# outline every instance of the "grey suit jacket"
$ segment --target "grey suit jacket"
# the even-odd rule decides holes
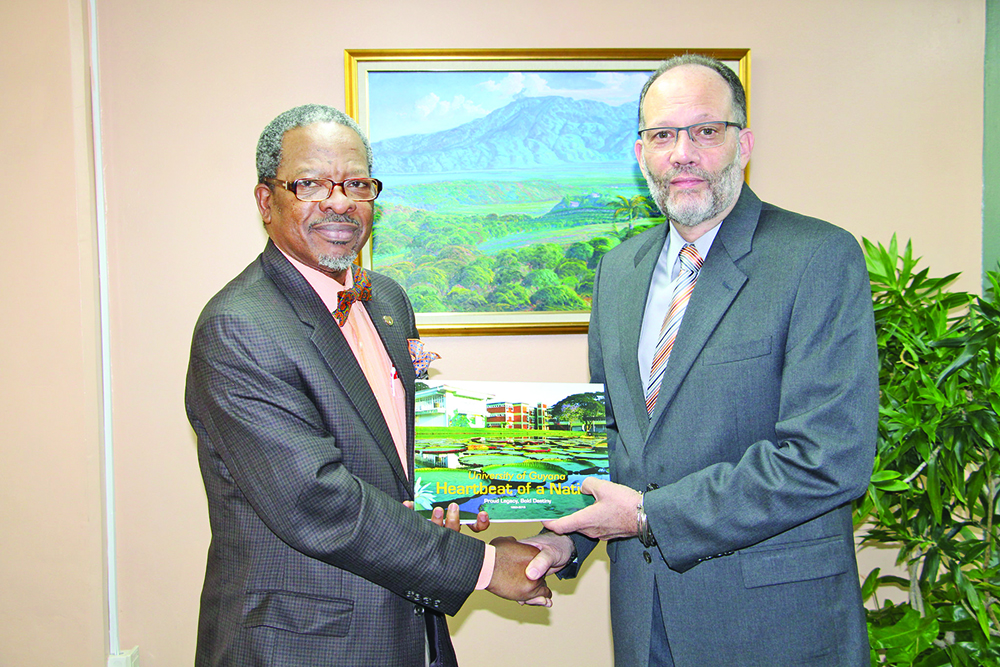
[[[603,258],[597,274],[589,338],[592,381],[606,384],[612,480],[642,491],[651,483],[659,487],[645,494],[645,508],[659,547],[645,550],[636,538],[610,542],[612,615],[617,665],[647,665],[655,588],[676,666],[868,665],[867,633],[861,602],[849,503],[866,490],[875,451],[878,400],[877,363],[870,285],[863,256],[852,235],[829,224],[764,204],[745,185],[734,209],[722,224],[700,273],[665,372],[654,413],[647,417],[637,359],[637,345],[650,278],[667,233],[663,224],[616,247]],[[584,555],[592,544],[577,540]]]
[[[413,493],[377,402],[340,328],[303,277],[269,241],[262,255],[207,304],[194,331],[185,402],[197,438],[200,464],[208,498],[212,537],[201,603],[196,664],[247,666],[370,665],[424,665],[425,638],[430,632],[432,653],[443,666],[456,664],[442,613],[455,614],[475,586],[485,553],[482,541],[435,526],[402,505]],[[373,297],[366,307],[403,382],[407,396],[407,462],[412,480],[414,372],[406,341],[417,336],[412,309],[401,287],[386,277],[371,272]]]

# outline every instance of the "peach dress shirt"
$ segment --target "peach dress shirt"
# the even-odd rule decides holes
[[[341,329],[366,377],[380,407],[392,437],[404,471],[407,475],[405,391],[402,384],[377,331],[366,309],[356,304],[350,309],[347,320]],[[291,264],[299,271],[319,296],[330,313],[338,307],[338,293],[354,286],[352,272],[346,272],[346,282],[342,284],[331,276],[305,265],[282,251]],[[477,590],[485,589],[492,577],[495,561],[495,547],[487,543],[483,566],[476,585]]]

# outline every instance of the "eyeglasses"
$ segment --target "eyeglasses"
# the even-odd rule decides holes
[[[277,183],[294,194],[299,201],[310,202],[324,201],[331,196],[336,186],[341,186],[345,196],[355,201],[362,202],[375,200],[382,189],[382,182],[373,178],[353,178],[338,182],[328,179],[309,179],[299,179],[289,182],[278,179],[263,179],[268,183]]]
[[[744,129],[740,124],[726,121],[715,121],[699,123],[683,127],[659,127],[640,129],[638,134],[645,144],[656,150],[668,150],[674,147],[681,132],[686,131],[690,140],[698,148],[709,148],[721,146],[726,140],[726,130],[730,127],[735,127],[740,130]]]

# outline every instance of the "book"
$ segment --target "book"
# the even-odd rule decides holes
[[[415,400],[415,509],[428,518],[434,507],[458,503],[462,523],[472,523],[480,509],[489,512],[491,522],[537,521],[561,518],[593,503],[593,497],[580,492],[580,485],[587,476],[608,479],[608,459],[603,385],[585,383],[453,381],[417,381]]]

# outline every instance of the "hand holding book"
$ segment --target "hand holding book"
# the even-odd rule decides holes
[[[589,477],[582,482],[581,493],[595,497],[595,503],[563,518],[542,522],[546,529],[559,534],[577,532],[591,538],[604,540],[633,537],[637,535],[637,508],[642,498],[642,494],[632,488],[605,480]]]

